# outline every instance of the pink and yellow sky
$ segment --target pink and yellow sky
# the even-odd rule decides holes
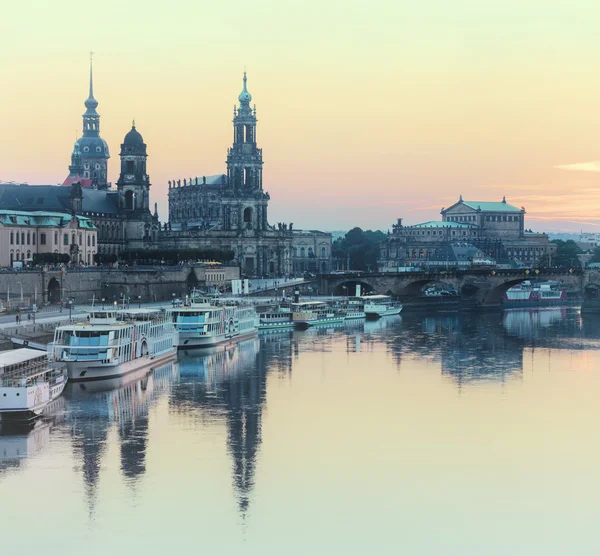
[[[426,0],[418,2],[336,0],[203,2],[180,0],[165,3],[108,1],[92,3],[35,0],[4,5],[0,24],[2,43],[0,70],[0,180],[45,184],[61,183],[67,174],[73,142],[80,133],[87,88],[88,52],[94,50],[95,94],[101,119],[101,134],[111,147],[110,180],[117,180],[119,146],[133,119],[148,145],[152,203],[157,200],[162,220],[166,218],[168,179],[223,173],[227,147],[232,141],[231,119],[245,66],[248,70],[248,86],[259,111],[258,141],[265,157],[264,186],[271,194],[270,222],[293,221],[298,228],[345,229],[352,226],[387,229],[398,216],[411,223],[439,218],[439,209],[454,202],[460,193],[468,200],[506,200],[528,211],[527,225],[537,230],[600,231],[600,109],[600,74],[596,71],[599,43],[600,4],[591,1],[491,0]]]

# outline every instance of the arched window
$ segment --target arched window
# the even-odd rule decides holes
[[[303,258],[305,257],[305,248],[303,247],[301,247],[300,252],[300,257]]]
[[[295,247],[293,247],[293,257],[297,257],[297,248]]]
[[[130,190],[125,193],[125,209],[128,210],[133,210],[134,208],[134,195],[133,191]]]
[[[322,247],[321,250],[321,256],[322,258],[326,258],[327,254],[326,248],[324,247]]]
[[[248,207],[245,209],[244,210],[243,215],[243,219],[244,223],[251,223],[252,221],[252,208]]]

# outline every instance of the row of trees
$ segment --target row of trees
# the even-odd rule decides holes
[[[192,249],[170,250],[153,249],[135,250],[124,250],[119,253],[119,259],[125,262],[133,263],[158,264],[177,264],[182,261],[199,260],[207,260],[223,262],[228,262],[234,259],[234,252],[230,250],[226,250],[209,248],[203,249]]]
[[[97,264],[112,264],[117,262],[118,258],[119,257],[115,254],[110,254],[96,253],[94,256],[94,262]]]
[[[332,245],[332,258],[342,260],[345,267],[349,258],[349,266],[348,270],[376,271],[380,244],[385,238],[385,234],[379,230],[375,231],[370,230],[364,231],[360,227],[355,227],[346,233],[344,237],[337,238]]]
[[[59,264],[63,263],[65,264],[70,262],[70,255],[66,254],[56,253],[34,253],[32,257],[32,262],[34,265],[43,264]]]

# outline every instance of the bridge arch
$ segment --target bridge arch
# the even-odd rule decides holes
[[[490,290],[485,296],[485,305],[498,305],[503,303],[504,296],[508,289],[521,283],[528,278],[519,277],[519,278],[508,280],[490,289]]]
[[[187,279],[187,283],[188,289],[190,292],[198,286],[198,279],[195,273],[194,269],[192,269],[188,275]]]

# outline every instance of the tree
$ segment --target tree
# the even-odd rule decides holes
[[[552,259],[552,266],[562,268],[571,268],[580,267],[581,265],[577,255],[582,253],[582,249],[572,240],[563,241],[563,240],[558,239],[551,242],[557,245],[557,250]]]
[[[332,257],[342,260],[345,264],[349,257],[350,267],[348,270],[376,270],[380,244],[385,238],[385,234],[380,231],[363,231],[360,227],[355,227],[346,233],[345,237],[336,239],[332,245]]]

